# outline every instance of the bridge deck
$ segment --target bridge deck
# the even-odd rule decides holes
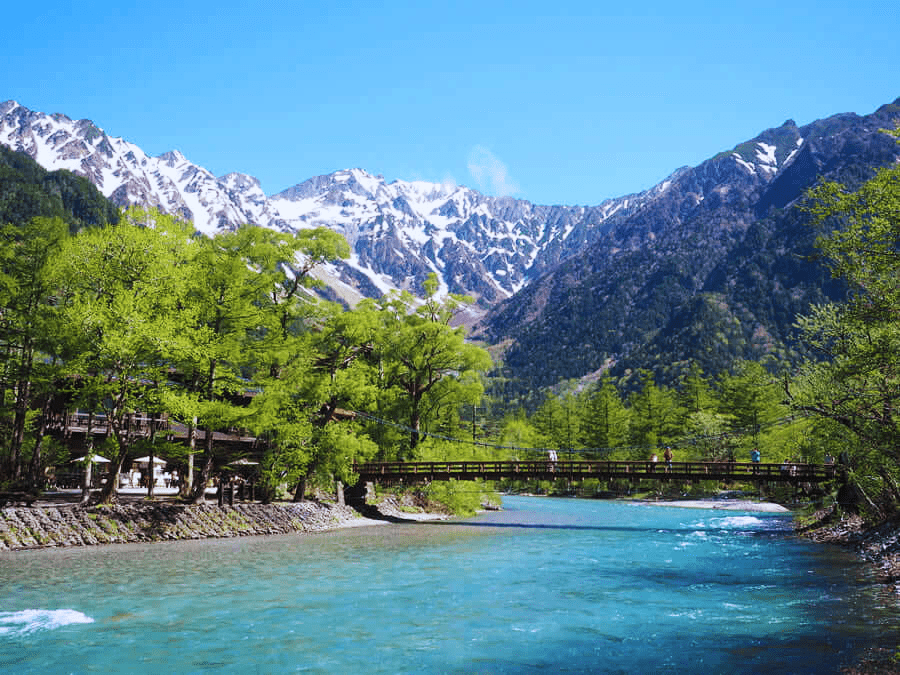
[[[527,479],[554,480],[560,478],[575,480],[594,478],[605,480],[613,479],[712,480],[814,483],[835,479],[840,476],[840,468],[833,464],[791,464],[736,462],[672,462],[671,468],[667,468],[664,462],[636,461],[555,461],[539,460],[535,461],[478,461],[365,463],[354,466],[354,471],[365,481],[390,481],[421,482],[447,480],[476,480]]]

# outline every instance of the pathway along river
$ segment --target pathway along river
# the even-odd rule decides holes
[[[353,528],[323,534],[41,550],[0,554],[0,672],[17,673],[545,673],[833,673],[854,662],[866,646],[897,632],[897,613],[862,576],[864,570],[843,551],[799,540],[791,534],[789,516],[577,500],[506,497],[503,511],[464,520]]]

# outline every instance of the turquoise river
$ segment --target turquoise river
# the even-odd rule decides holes
[[[864,569],[841,550],[804,541],[791,534],[790,516],[583,500],[505,497],[504,510],[462,520],[350,528],[321,534],[42,550],[0,554],[0,673],[13,673],[441,673],[836,673],[857,659],[865,647],[898,633],[898,612],[866,578]]]

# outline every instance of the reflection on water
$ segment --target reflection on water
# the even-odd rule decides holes
[[[0,555],[0,672],[94,672],[535,673],[539,672],[678,673],[830,673],[850,662],[867,642],[895,628],[896,610],[875,604],[855,575],[860,571],[841,552],[794,539],[785,516],[649,507],[620,503],[507,497],[504,510],[465,520],[356,528],[321,534],[36,551]]]

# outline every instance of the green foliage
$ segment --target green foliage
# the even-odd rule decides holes
[[[184,304],[185,276],[192,253],[190,230],[174,219],[133,210],[127,219],[112,227],[89,229],[66,241],[47,267],[59,291],[60,316],[66,327],[62,335],[67,354],[66,371],[77,385],[72,393],[76,401],[88,409],[102,411],[106,416],[118,444],[110,468],[117,473],[125,461],[132,440],[127,429],[129,414],[136,410],[151,411],[159,409],[154,393],[167,378],[166,372],[172,355],[184,349]],[[104,497],[108,498],[114,488],[111,480],[106,487]],[[138,224],[152,218],[152,227]]]
[[[206,430],[245,429],[268,443],[259,468],[267,491],[309,480],[353,482],[352,463],[372,458],[470,459],[543,457],[547,448],[591,458],[644,458],[664,444],[676,445],[677,459],[745,459],[750,447],[761,447],[764,462],[795,456],[816,460],[852,447],[854,467],[860,490],[879,506],[896,490],[898,363],[898,173],[888,170],[853,194],[829,183],[812,194],[812,208],[820,222],[834,228],[819,239],[824,258],[853,291],[847,303],[818,306],[797,322],[806,348],[820,358],[807,361],[794,378],[785,379],[769,361],[734,361],[740,344],[761,344],[770,338],[750,316],[735,309],[734,296],[707,292],[683,306],[681,339],[706,331],[709,358],[670,363],[664,377],[651,370],[622,371],[618,380],[607,369],[595,387],[566,383],[564,394],[533,390],[515,401],[538,401],[530,418],[508,400],[518,395],[504,382],[483,380],[491,358],[452,323],[465,298],[440,296],[434,275],[426,281],[424,301],[402,292],[348,310],[312,299],[315,267],[350,253],[345,240],[326,229],[290,235],[247,226],[209,238],[195,236],[174,218],[133,210],[115,226],[83,228],[67,239],[65,230],[107,217],[66,175],[47,177],[16,156],[0,169],[39,177],[67,218],[36,218],[3,228],[0,240],[0,338],[4,347],[2,404],[4,469],[34,457],[52,458],[58,451],[40,440],[41,405],[54,395],[111,417],[114,428],[113,460],[120,463],[140,449],[124,428],[129,411],[159,412]],[[681,298],[690,281],[689,268],[675,259],[660,292],[667,298]],[[438,487],[440,500],[469,508],[477,490],[461,485]],[[647,327],[668,314],[663,295],[645,300]],[[229,461],[231,450],[211,445],[203,451],[210,470]],[[581,339],[561,326],[557,331],[574,359],[580,359]],[[745,267],[747,280],[765,280],[767,267],[757,258]],[[769,245],[763,225],[748,231],[747,247]],[[188,450],[159,442],[153,450],[182,459]],[[789,394],[794,411],[817,416],[791,420],[782,400]],[[474,433],[488,445],[445,441],[442,436],[467,439]],[[533,489],[566,491],[569,486],[547,484]],[[530,355],[538,362],[552,361],[547,352]],[[719,363],[711,379],[702,370]],[[482,400],[486,388],[495,400]]]
[[[764,433],[788,415],[788,409],[782,404],[783,396],[783,382],[771,374],[758,362],[740,361],[736,364],[734,373],[724,373],[720,379],[719,386],[721,393],[719,412],[730,417],[733,431],[745,439],[741,446],[741,450],[745,455],[753,445],[760,446],[761,451],[766,449],[762,441]]]
[[[495,503],[496,497],[492,490],[486,489],[485,484],[468,481],[448,481],[444,482],[434,482],[428,485],[425,492],[429,499],[444,506],[454,515],[463,516],[473,515],[486,503]]]
[[[482,384],[476,373],[489,369],[491,364],[490,357],[485,350],[465,341],[463,328],[451,326],[451,320],[466,298],[452,295],[442,300],[437,298],[437,278],[433,273],[425,284],[425,300],[420,305],[410,293],[392,294],[383,299],[378,337],[378,356],[383,374],[382,387],[395,392],[389,414],[395,419],[406,419],[409,430],[408,444],[405,454],[414,454],[425,424],[439,415],[440,408],[478,403],[483,392]]]
[[[297,393],[310,390],[309,376],[315,357],[306,328],[309,322],[318,319],[305,289],[315,284],[309,273],[318,265],[348,252],[346,242],[336,234],[322,228],[293,235],[247,226],[200,241],[195,263],[197,271],[186,291],[194,320],[189,326],[192,341],[177,365],[186,380],[185,396],[193,404],[193,415],[206,430],[232,426],[252,428],[257,435],[268,439],[271,446],[262,464],[262,479],[270,492],[281,482],[297,482],[317,466],[309,401]],[[215,446],[209,441],[204,449],[207,458],[194,491],[196,500],[217,459]],[[248,409],[243,401],[250,386],[259,392]]]
[[[538,453],[530,450],[542,446],[542,434],[525,417],[523,410],[520,414],[508,416],[503,423],[499,445],[509,449],[503,451],[505,459],[538,459]]]
[[[605,374],[595,392],[589,394],[589,399],[586,405],[585,418],[581,425],[583,430],[582,438],[585,447],[598,449],[597,457],[601,459],[604,455],[603,450],[616,448],[627,444],[629,436],[630,414],[618,393],[611,377]]]
[[[633,446],[648,448],[672,443],[682,432],[681,426],[682,410],[678,403],[678,398],[674,391],[664,387],[658,387],[650,373],[643,370],[638,376],[641,382],[640,389],[631,396],[630,404],[631,410],[630,441]],[[632,458],[639,459],[645,457],[645,453]]]
[[[4,420],[9,420],[9,426],[2,426],[2,444],[6,460],[4,470],[17,481],[27,472],[31,482],[40,484],[42,431],[32,436],[33,442],[26,444],[26,425],[33,414],[32,407],[39,401],[48,406],[59,370],[56,360],[60,355],[58,314],[56,310],[52,284],[46,272],[47,262],[63,243],[67,235],[67,225],[59,218],[36,217],[21,225],[7,225],[0,227],[0,345],[5,355],[0,370],[1,391],[0,408]],[[30,455],[29,469],[25,470],[25,455]]]
[[[863,497],[863,506],[874,515],[882,516],[900,504],[900,487],[895,472],[900,460],[900,274],[900,168],[883,169],[854,192],[834,183],[825,183],[810,193],[810,210],[824,229],[817,243],[834,275],[847,281],[851,291],[845,302],[819,305],[797,321],[804,341],[819,358],[805,362],[787,389],[792,408],[825,421],[821,428],[832,433],[841,427],[853,440],[851,449],[854,484]]]
[[[692,439],[691,448],[699,458],[708,461],[717,461],[737,459],[736,447],[737,439],[729,434],[734,422],[731,416],[706,410],[701,410],[688,415],[686,428]]]

